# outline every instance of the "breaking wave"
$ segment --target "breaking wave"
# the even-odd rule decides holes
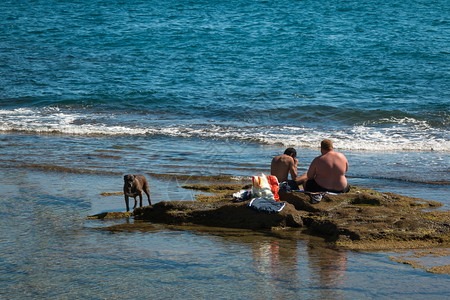
[[[322,138],[329,138],[333,140],[336,148],[347,150],[393,151],[400,150],[423,151],[435,151],[450,152],[449,131],[444,128],[434,128],[427,121],[410,118],[388,118],[380,119],[376,122],[370,122],[348,126],[335,126],[331,128],[313,125],[295,126],[258,125],[258,124],[209,121],[199,120],[180,121],[167,119],[154,119],[132,114],[96,112],[89,113],[72,111],[64,111],[58,108],[51,107],[42,109],[28,108],[20,108],[9,110],[0,110],[0,132],[27,132],[41,134],[62,134],[87,136],[98,135],[114,136],[119,135],[159,135],[184,138],[196,138],[226,140],[234,140],[273,145],[292,146],[302,148],[317,148]]]

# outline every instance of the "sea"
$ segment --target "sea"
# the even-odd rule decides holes
[[[135,220],[88,221],[87,216],[109,211],[126,211],[122,192],[124,174],[143,174],[149,179],[152,202],[194,200],[197,193],[182,187],[192,182],[207,182],[219,174],[224,182],[251,183],[251,176],[270,171],[270,160],[290,146],[297,150],[300,174],[306,172],[312,159],[320,154],[320,140],[332,139],[336,151],[343,153],[349,161],[348,180],[351,185],[441,202],[441,210],[450,210],[450,6],[449,0],[368,1],[258,0],[185,0],[1,0],[0,11],[0,299],[220,299],[450,299],[450,275],[435,274],[389,259],[396,251],[359,252],[336,249],[311,236],[216,228],[176,227],[150,223],[139,231],[112,232],[102,228]],[[424,265],[450,264],[449,256],[422,261]]]

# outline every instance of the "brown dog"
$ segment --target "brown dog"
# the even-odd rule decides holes
[[[142,207],[142,201],[143,193],[144,191],[148,198],[149,205],[153,205],[151,203],[149,185],[147,179],[142,175],[124,175],[124,190],[125,200],[127,212],[129,211],[129,197],[133,197],[135,201],[134,205],[133,210],[137,207],[137,201],[136,197],[139,196],[140,203],[140,207]]]

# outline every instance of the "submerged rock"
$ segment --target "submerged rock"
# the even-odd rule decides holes
[[[99,219],[103,220],[112,219],[119,219],[128,218],[133,216],[133,213],[131,212],[103,212],[105,213],[100,213],[95,215],[89,216],[88,215],[87,219]]]

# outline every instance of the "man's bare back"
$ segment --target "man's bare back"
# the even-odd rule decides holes
[[[298,170],[297,172],[298,164],[298,160],[296,157],[297,153],[294,148],[287,148],[284,153],[284,154],[276,156],[272,159],[271,166],[271,175],[275,175],[280,183],[288,180],[289,173],[291,175],[291,179],[297,183],[294,183],[295,189],[298,189],[297,184],[302,184],[306,179],[306,174],[301,175],[303,176],[298,176]]]
[[[328,190],[341,191],[345,190],[347,188],[348,184],[347,180],[345,176],[345,172],[348,171],[348,162],[345,156],[341,153],[333,151],[332,143],[329,141],[331,144],[331,149],[321,149],[322,155],[315,158],[312,162],[307,173],[308,180],[314,180],[321,187]]]
[[[295,180],[297,176],[297,170],[298,160],[291,157],[291,156],[284,154],[276,156],[272,159],[271,166],[271,174],[276,176],[279,182],[287,181],[288,179],[288,175],[291,174],[292,181],[293,180]]]

